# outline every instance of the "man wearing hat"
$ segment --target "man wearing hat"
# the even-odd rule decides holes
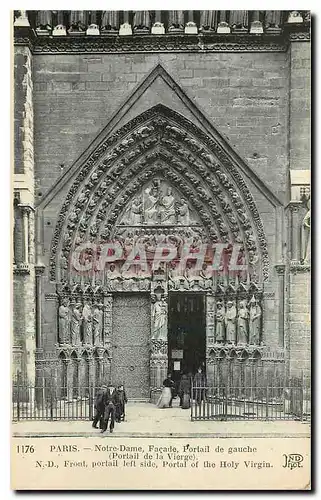
[[[95,409],[95,413],[92,425],[92,427],[97,428],[97,424],[99,420],[100,423],[100,429],[102,429],[103,420],[104,414],[104,405],[103,398],[104,394],[107,390],[107,386],[106,385],[102,385],[98,390],[96,395],[94,407]]]
[[[107,387],[107,391],[103,394],[104,414],[101,433],[107,430],[109,420],[110,418],[110,432],[112,433],[114,428],[115,418],[115,414],[116,406],[118,402],[118,398],[116,389],[113,383],[109,382]]]

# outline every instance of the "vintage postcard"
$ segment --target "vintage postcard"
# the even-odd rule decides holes
[[[11,488],[17,490],[311,490],[310,437],[311,415],[310,271],[311,257],[310,171],[310,11],[285,11],[251,10],[209,11],[26,10],[12,11],[13,95],[14,152],[13,157],[13,264]]]

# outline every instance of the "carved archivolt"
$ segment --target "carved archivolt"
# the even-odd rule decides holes
[[[199,241],[240,243],[253,272],[254,280],[263,281],[268,279],[269,263],[266,240],[262,223],[252,195],[237,167],[219,144],[186,119],[162,105],[158,105],[132,120],[104,141],[88,158],[71,187],[59,215],[52,242],[50,262],[50,277],[54,282],[69,281],[70,252],[79,244],[85,242],[99,243],[113,239],[122,240],[123,246],[143,236],[147,245],[157,237],[199,238]],[[167,195],[167,200],[162,202],[166,209],[170,204],[172,195],[176,201],[176,217],[165,210],[159,212],[155,220],[139,210],[140,198],[146,190],[150,190],[158,184],[161,188],[163,198]],[[188,211],[189,219],[185,225],[181,215]]]

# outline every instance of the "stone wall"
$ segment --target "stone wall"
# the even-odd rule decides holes
[[[311,48],[310,43],[304,42],[292,42],[289,50],[290,58],[291,75],[290,82],[290,132],[289,136],[290,140],[290,169],[303,170],[310,170],[311,160],[311,153],[310,132],[311,120],[310,116],[311,110]]]
[[[306,378],[310,378],[311,360],[311,287],[309,269],[303,269],[299,267],[297,269],[292,268],[289,280],[289,328],[290,332],[289,345],[289,358],[290,376],[301,378],[302,374]]]
[[[214,125],[231,143],[233,147],[257,174],[278,196],[283,197],[286,191],[288,155],[287,142],[289,87],[289,58],[287,53],[262,53],[163,54],[97,55],[37,55],[34,60],[35,116],[35,140],[37,171],[36,180],[38,201],[54,183],[63,171],[67,170],[93,140],[135,88],[157,64],[161,64]],[[171,94],[167,93],[168,106],[171,107]]]
[[[12,342],[14,351],[21,352],[21,356],[13,355],[13,375],[15,379],[19,371],[24,379],[33,385],[35,377],[35,358],[36,340],[35,317],[35,269],[34,206],[34,163],[33,124],[34,117],[33,108],[33,92],[32,55],[30,49],[24,46],[15,47],[14,60],[14,74],[15,78],[14,97],[14,127],[15,131],[14,154],[14,172],[15,210],[19,212],[19,235],[17,242],[21,251],[16,253],[15,258],[19,257],[14,263],[13,300],[13,329]]]

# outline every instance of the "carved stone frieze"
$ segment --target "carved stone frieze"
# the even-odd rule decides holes
[[[152,339],[150,343],[151,360],[166,358],[166,362],[167,361],[168,351],[167,353],[168,348],[168,344],[167,341],[162,340],[158,339]]]
[[[284,362],[284,351],[281,349],[274,351],[264,346],[227,346],[221,346],[219,343],[206,347],[206,355],[207,363],[214,364],[221,361],[230,360],[236,360],[241,362],[249,360],[250,361],[265,361]]]
[[[138,32],[132,37],[120,37],[106,31],[102,36],[85,36],[78,38],[69,36],[55,37],[35,37],[33,41],[28,37],[16,35],[14,41],[16,45],[29,44],[34,54],[49,53],[55,54],[64,53],[70,54],[77,53],[120,53],[143,52],[193,52],[199,53],[212,51],[213,52],[285,52],[287,48],[287,39],[277,34],[267,34],[257,35],[243,34],[242,38],[233,33],[220,34],[207,32],[202,34],[201,43],[198,36],[183,33],[172,35],[155,36],[144,33],[139,36]]]
[[[107,359],[111,360],[110,352],[106,349],[92,346],[91,347],[63,345],[56,345],[56,354],[53,354],[53,359],[56,363],[61,353],[65,356],[66,361],[70,361],[72,358],[80,361],[85,353],[90,360],[95,359],[95,357],[102,358],[106,357]],[[47,363],[47,359],[45,362]]]

